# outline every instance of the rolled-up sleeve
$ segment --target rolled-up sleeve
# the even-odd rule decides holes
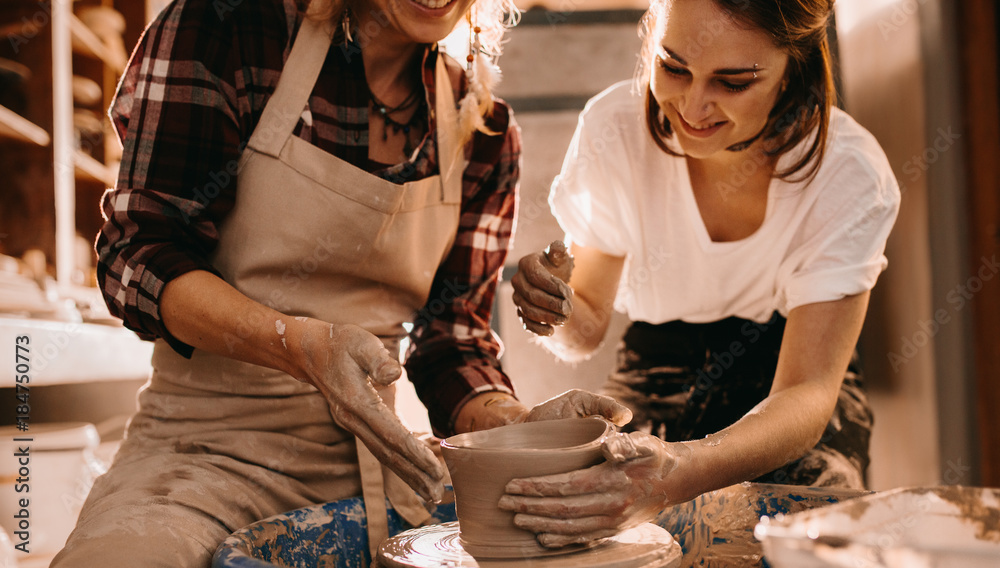
[[[110,311],[144,339],[164,338],[176,351],[189,356],[193,348],[172,337],[161,321],[159,302],[164,286],[172,279],[195,269],[216,272],[208,260],[217,242],[219,224],[234,205],[237,164],[249,122],[246,74],[251,70],[241,62],[248,34],[260,38],[258,19],[284,17],[279,11],[282,4],[263,3],[252,11],[245,8],[221,12],[208,0],[179,0],[170,4],[147,28],[134,52],[109,113],[124,148],[117,184],[101,198],[105,222],[97,238],[98,282]],[[286,40],[275,36],[274,43],[282,46]],[[275,55],[280,66],[281,49]]]
[[[477,134],[473,141],[473,155],[463,177],[463,198],[459,229],[453,248],[437,273],[426,305],[417,315],[411,335],[413,340],[406,359],[407,374],[427,409],[431,425],[437,436],[453,434],[455,417],[465,402],[477,394],[492,391],[515,393],[511,382],[502,370],[498,361],[502,346],[491,330],[490,321],[499,276],[506,259],[514,223],[521,150],[520,132],[506,104],[497,104],[493,118],[495,131],[506,132],[502,137]]]
[[[868,162],[872,159],[857,152],[844,159],[839,166],[836,186],[825,188],[828,198],[817,203],[796,239],[794,247],[781,265],[777,287],[779,308],[784,314],[801,305],[836,300],[871,290],[888,263],[885,253],[886,243],[898,213],[900,204],[900,189],[887,164],[877,169]]]

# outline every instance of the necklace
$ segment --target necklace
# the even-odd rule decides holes
[[[380,101],[373,93],[369,92],[371,102],[375,110],[383,120],[385,127],[383,131],[383,141],[387,140],[389,127],[391,127],[394,134],[401,132],[408,135],[413,127],[417,126],[422,122],[423,118],[421,110],[424,105],[423,99],[419,95],[420,89],[411,92],[405,100],[395,107],[391,107]],[[408,121],[404,123],[398,122],[391,117],[392,114],[408,109],[415,104],[418,105]]]

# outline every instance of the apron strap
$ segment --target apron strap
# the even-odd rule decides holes
[[[356,439],[363,498],[366,510],[369,547],[374,566],[378,547],[388,536],[388,520],[385,502],[387,497],[397,513],[411,526],[421,526],[432,516],[415,492],[391,470],[382,464],[377,459],[358,437]],[[395,385],[376,388],[384,403],[391,408],[395,408]],[[388,348],[392,345],[390,338],[381,338]]]
[[[410,525],[414,527],[420,526],[433,517],[413,489],[387,467],[383,466],[383,483],[386,495],[396,512]]]
[[[373,565],[376,563],[378,546],[388,537],[388,520],[383,487],[382,465],[361,440],[357,438],[357,451],[359,462],[363,499],[366,513],[369,550]]]
[[[302,22],[288,58],[281,73],[281,77],[274,92],[266,105],[259,122],[251,136],[248,146],[261,153],[278,158],[287,140],[291,135],[305,108],[327,56],[332,39],[332,28],[330,22],[320,22],[306,15]],[[289,112],[284,109],[294,109]]]
[[[332,41],[332,28],[329,22],[321,22],[305,17],[301,25],[275,91],[268,102],[247,146],[257,152],[279,158],[299,119],[322,69]],[[431,516],[411,488],[387,469],[383,475],[383,466],[361,440],[357,439],[357,452],[368,527],[369,549],[372,560],[376,561],[378,547],[388,536],[388,518],[385,502],[387,494],[397,512],[411,525],[419,526]],[[435,71],[436,91],[435,102],[436,128],[442,199],[446,203],[461,203],[462,177],[465,168],[464,155],[458,144],[458,121],[455,101],[443,54],[439,52]],[[392,392],[379,392],[387,404],[392,406]],[[244,153],[244,159],[251,153]]]
[[[388,517],[385,501],[387,496],[395,511],[407,522],[414,527],[422,525],[433,516],[424,506],[414,491],[393,472],[381,464],[360,439],[356,439],[363,498],[366,514],[369,551],[372,559],[372,565],[376,565],[378,547],[388,536]]]
[[[440,177],[442,186],[442,202],[447,203],[461,203],[462,189],[462,179],[465,168],[464,148],[459,146],[460,133],[455,98],[445,62],[445,54],[437,48],[437,57],[435,73],[435,120]]]

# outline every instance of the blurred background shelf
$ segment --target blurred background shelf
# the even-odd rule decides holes
[[[104,41],[82,20],[76,14],[70,14],[70,28],[73,52],[101,60],[106,65],[118,73],[123,72],[127,62],[127,53],[123,50],[116,49]]]
[[[133,332],[123,327],[90,323],[65,322],[37,319],[0,317],[0,345],[14,346],[16,337],[27,335],[30,339],[30,387],[94,382],[99,381],[142,380],[148,377],[151,367],[152,343],[140,340]],[[14,375],[4,374],[0,376],[0,387],[14,387]]]
[[[74,163],[76,172],[77,179],[88,181],[98,182],[108,187],[114,187],[116,178],[116,171],[112,168],[100,162],[89,155],[78,150],[75,155]]]
[[[41,146],[47,146],[51,143],[51,139],[47,131],[4,106],[0,105],[0,136],[31,143]]]

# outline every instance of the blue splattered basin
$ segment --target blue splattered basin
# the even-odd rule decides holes
[[[218,548],[213,559],[212,568],[256,568],[280,566],[302,568],[369,568],[371,561],[368,544],[366,515],[362,499],[357,497],[299,509],[262,520],[234,532]],[[387,501],[389,535],[394,535],[414,527],[405,522]],[[442,523],[456,520],[454,502],[436,506],[431,523]]]
[[[690,501],[665,509],[654,522],[671,533],[683,550],[681,566],[738,566],[742,568],[767,567],[762,544],[754,537],[754,530],[761,517],[792,513],[822,507],[872,493],[868,491],[745,482],[703,494]]]
[[[681,566],[715,566],[766,567],[761,543],[754,537],[754,529],[762,516],[792,513],[832,504],[870,493],[863,491],[751,483],[743,483],[701,495],[693,500],[664,510],[654,522],[670,532],[684,551]],[[302,568],[370,568],[365,510],[360,497],[299,509],[254,523],[234,533],[220,545],[213,560],[212,568],[259,568],[279,566]],[[454,503],[438,505],[432,522],[442,523],[456,520]],[[388,517],[390,536],[411,528],[390,506]]]

